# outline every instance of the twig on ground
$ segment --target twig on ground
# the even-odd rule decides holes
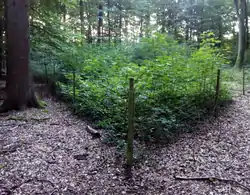
[[[185,177],[175,176],[173,177],[177,180],[185,180],[206,181],[213,182],[217,181],[231,183],[235,184],[246,190],[250,192],[250,187],[246,186],[239,182],[235,180],[229,179],[225,179],[214,177]]]
[[[27,184],[33,182],[38,182],[44,184],[42,183],[47,183],[51,185],[53,188],[55,186],[54,183],[51,182],[51,181],[44,179],[33,178],[29,179],[19,184],[15,185],[10,188],[11,191],[15,190],[21,187],[22,185]]]
[[[47,118],[31,118],[31,120],[34,120],[38,122],[42,122],[50,119],[49,117]]]
[[[16,152],[17,148],[22,147],[19,145],[12,145],[7,148],[0,149],[0,154],[3,154],[12,153]]]
[[[60,125],[60,123],[57,123],[53,122],[55,123],[50,123],[51,127],[53,125]]]
[[[100,138],[101,136],[100,132],[94,129],[87,125],[86,129],[93,137],[94,138]]]
[[[21,117],[14,117],[12,116],[7,119],[7,120],[22,121],[28,122],[29,119],[27,118],[25,117],[19,116]],[[45,118],[36,118],[32,117],[31,119],[30,117],[30,120],[33,120],[39,122],[43,122],[50,119],[49,117]]]
[[[3,127],[9,126],[13,126],[16,125],[12,123],[10,124],[1,124],[0,126]]]
[[[21,187],[22,185],[27,184],[33,182],[39,182],[43,184],[43,183],[47,183],[51,185],[53,187],[55,187],[55,184],[48,180],[35,178],[30,178],[32,179],[29,179],[25,181],[15,185],[9,188],[0,185],[0,189],[3,189],[7,194],[8,195],[14,194],[13,193],[13,191]]]
[[[29,120],[25,117],[20,117],[22,116],[18,117],[10,116],[7,120],[21,121],[29,122],[27,121]]]

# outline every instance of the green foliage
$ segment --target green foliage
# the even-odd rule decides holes
[[[125,139],[127,130],[127,112],[128,82],[130,77],[135,77],[136,103],[136,137],[146,140],[157,140],[169,138],[188,122],[201,119],[206,113],[205,109],[207,105],[212,105],[214,100],[217,71],[221,64],[225,64],[227,62],[219,52],[204,41],[204,45],[198,50],[191,53],[186,45],[180,45],[171,38],[161,34],[156,34],[151,38],[145,38],[136,46],[143,51],[151,52],[155,53],[149,58],[141,60],[139,67],[133,54],[134,48],[124,45],[95,47],[87,46],[83,49],[76,49],[74,55],[69,55],[63,58],[65,72],[59,83],[64,99],[72,103],[75,112],[80,115],[88,117],[96,121],[96,125],[101,128],[106,129],[110,142]],[[74,84],[72,70],[68,64],[75,61],[76,79]],[[220,99],[226,98],[227,93],[225,88],[223,88],[223,93]],[[73,85],[75,85],[76,90],[73,94]]]
[[[95,0],[89,1],[84,0],[84,21],[80,20],[79,0],[68,1],[64,0],[38,1],[31,1],[31,67],[35,78],[43,81],[48,80],[58,83],[60,96],[71,104],[75,113],[93,119],[98,127],[106,129],[110,142],[118,142],[119,147],[123,145],[127,130],[127,114],[128,82],[130,77],[135,77],[136,97],[136,137],[145,140],[156,140],[169,138],[187,124],[201,119],[206,115],[214,100],[217,69],[226,64],[233,63],[236,57],[236,37],[234,32],[233,39],[227,39],[224,35],[232,33],[236,20],[232,1],[212,0],[195,2],[191,0],[178,1],[172,0],[167,2],[160,0],[156,1],[142,0],[99,1]],[[85,44],[90,42],[95,43],[98,26],[97,15],[97,7],[101,2],[103,6],[104,16],[101,39],[111,43],[97,46],[93,44]],[[233,85],[232,78],[235,73],[222,69],[222,86],[219,100],[230,98],[226,87]],[[168,36],[153,32],[161,32],[171,34]],[[143,37],[137,44],[139,32]],[[237,72],[239,82],[241,74]],[[75,80],[72,73],[76,74]],[[221,48],[216,48],[219,44]]]

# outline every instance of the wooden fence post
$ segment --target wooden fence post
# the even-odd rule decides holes
[[[45,54],[43,57],[43,63],[45,70],[46,83],[48,86],[49,82],[49,78],[48,71],[48,67],[45,60]]]
[[[245,66],[243,63],[242,72],[243,72],[242,75],[243,73],[242,77],[243,81],[242,86],[243,84],[242,88],[243,86],[242,91],[243,89],[243,95],[245,95]]]
[[[76,94],[76,72],[74,68],[73,73],[73,106],[75,106]]]
[[[217,115],[217,104],[219,96],[220,88],[220,79],[221,73],[220,69],[217,70],[217,74],[216,89],[215,95],[214,108],[214,113],[216,117]]]
[[[128,125],[127,142],[127,156],[126,154],[127,160],[127,172],[130,176],[131,174],[131,170],[133,163],[133,147],[134,129],[135,111],[135,95],[134,84],[134,80],[135,79],[131,78],[129,80],[129,90],[128,107]]]

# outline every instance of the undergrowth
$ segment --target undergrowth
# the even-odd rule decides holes
[[[77,46],[72,47],[70,51],[58,54],[56,57],[57,61],[50,61],[47,66],[50,67],[47,71],[52,71],[52,67],[56,64],[59,68],[55,70],[58,80],[61,97],[65,100],[71,103],[73,109],[76,114],[90,118],[95,121],[96,126],[106,130],[109,143],[123,143],[126,137],[127,127],[127,114],[128,82],[130,77],[135,78],[136,106],[136,138],[149,141],[154,141],[165,140],[172,137],[175,133],[181,129],[185,129],[185,123],[200,120],[208,114],[208,109],[212,107],[215,99],[215,90],[217,74],[217,69],[227,63],[225,59],[212,44],[215,40],[205,40],[199,50],[192,50],[187,46],[183,44],[178,44],[173,38],[160,34],[155,34],[154,37],[142,39],[140,43],[133,45],[123,43],[119,45],[111,46],[113,45],[92,46],[86,45],[82,48]],[[229,95],[226,85],[221,82],[219,100],[228,99]],[[34,61],[33,66],[40,64]]]

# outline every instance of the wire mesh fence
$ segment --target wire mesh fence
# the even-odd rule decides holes
[[[231,68],[229,69],[223,69],[222,80],[224,85],[225,85],[232,96],[235,97],[243,95],[250,95],[250,65],[244,65],[242,69],[239,70]]]

